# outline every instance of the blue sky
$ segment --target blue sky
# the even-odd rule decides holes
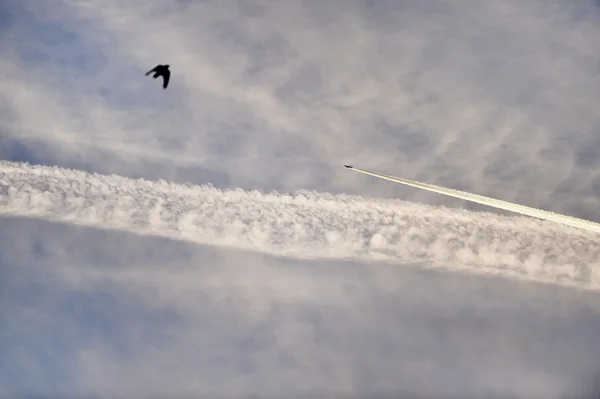
[[[231,394],[342,393],[357,397],[406,389],[433,395],[521,394],[526,397],[556,397],[588,388],[600,366],[596,342],[599,326],[600,247],[596,236],[511,215],[464,212],[483,208],[345,171],[344,164],[469,191],[600,222],[600,164],[597,160],[600,92],[600,13],[593,1],[529,0],[440,2],[333,0],[314,2],[251,0],[212,1],[8,0],[0,17],[0,160],[62,167],[43,171],[9,163],[0,164],[0,326],[0,395],[152,394]],[[173,75],[168,90],[143,74],[158,63],[170,63]],[[132,181],[141,178],[204,186],[196,189]],[[75,171],[117,175],[104,178]]]

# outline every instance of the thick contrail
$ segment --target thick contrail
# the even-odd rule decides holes
[[[344,166],[357,172],[369,175],[394,182],[453,197],[496,208],[511,211],[520,214],[554,222],[591,231],[600,233],[600,223],[596,223],[591,221],[526,206],[471,193],[420,182],[368,171],[348,165]]]
[[[395,200],[380,200],[307,191],[301,191],[290,194],[266,193],[238,189],[222,190],[209,186],[194,186],[94,174],[62,168],[0,162],[0,214],[35,217],[76,224],[186,240],[204,244],[258,251],[269,254],[301,258],[328,258],[366,260],[381,260],[403,265],[420,264],[429,267],[514,277],[537,281],[572,285],[592,289],[600,289],[600,243],[595,234],[562,227],[534,219],[435,207]]]

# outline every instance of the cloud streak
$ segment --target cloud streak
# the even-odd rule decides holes
[[[193,241],[197,243],[249,250],[296,258],[323,258],[365,260],[379,260],[409,264],[420,262],[427,266],[570,285],[594,289],[600,288],[600,278],[597,269],[600,247],[594,234],[531,219],[449,209],[399,201],[370,199],[353,196],[304,191],[287,194],[240,190],[222,190],[208,186],[183,185],[85,173],[81,171],[3,162],[0,166],[0,209],[3,214],[34,217],[76,224]]]
[[[523,215],[529,216],[558,223],[563,225],[575,227],[594,232],[600,233],[600,223],[596,223],[586,220],[572,217],[567,215],[559,214],[508,202],[501,200],[483,196],[476,194],[416,181],[409,180],[379,173],[372,172],[353,167],[350,165],[344,165],[354,171],[386,180],[452,197],[463,199],[470,202],[484,205],[498,209],[506,210]]]

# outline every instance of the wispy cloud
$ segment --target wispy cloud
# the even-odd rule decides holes
[[[153,174],[170,172],[174,179],[183,180],[181,168],[212,172],[213,184],[286,189],[305,188],[389,196],[401,193],[407,198],[437,200],[377,182],[358,183],[351,177],[337,177],[334,167],[351,161],[373,169],[407,171],[406,177],[452,187],[599,221],[597,179],[599,170],[594,159],[600,80],[596,71],[599,34],[594,5],[528,1],[438,4],[422,5],[411,1],[370,3],[359,1],[314,3],[243,1],[166,2],[155,0],[137,4],[106,0],[88,1],[55,1],[41,8],[34,2],[24,2],[20,8],[28,8],[29,34],[7,44],[2,70],[7,75],[5,102],[12,111],[1,128],[19,140],[34,140],[29,146],[40,160],[64,165],[74,158],[89,168],[128,175],[148,174],[147,163],[155,164]],[[173,86],[165,92],[142,73],[160,61],[173,66]],[[36,46],[42,24],[71,33],[71,41]],[[23,47],[48,55],[45,63],[38,63],[21,55]],[[86,62],[77,66],[59,46],[66,46]],[[52,153],[48,153],[34,141],[50,142]],[[194,182],[206,183],[205,173]]]

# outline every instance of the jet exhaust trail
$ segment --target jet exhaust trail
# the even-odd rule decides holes
[[[566,229],[534,219],[436,207],[396,200],[371,199],[355,196],[303,191],[286,194],[235,189],[222,190],[209,186],[186,185],[88,173],[69,169],[0,161],[0,214],[35,218],[106,229],[115,229],[143,235],[161,236],[209,245],[256,251],[273,255],[308,259],[322,258],[388,262],[407,267],[413,265],[572,286],[588,289],[600,289],[600,243],[595,235],[572,229]]]
[[[357,172],[398,183],[433,192],[469,201],[480,204],[514,212],[520,214],[554,222],[594,232],[600,233],[600,223],[596,223],[591,221],[530,207],[480,195],[439,186],[410,180],[373,172],[354,167],[351,165],[344,165],[345,167]]]

